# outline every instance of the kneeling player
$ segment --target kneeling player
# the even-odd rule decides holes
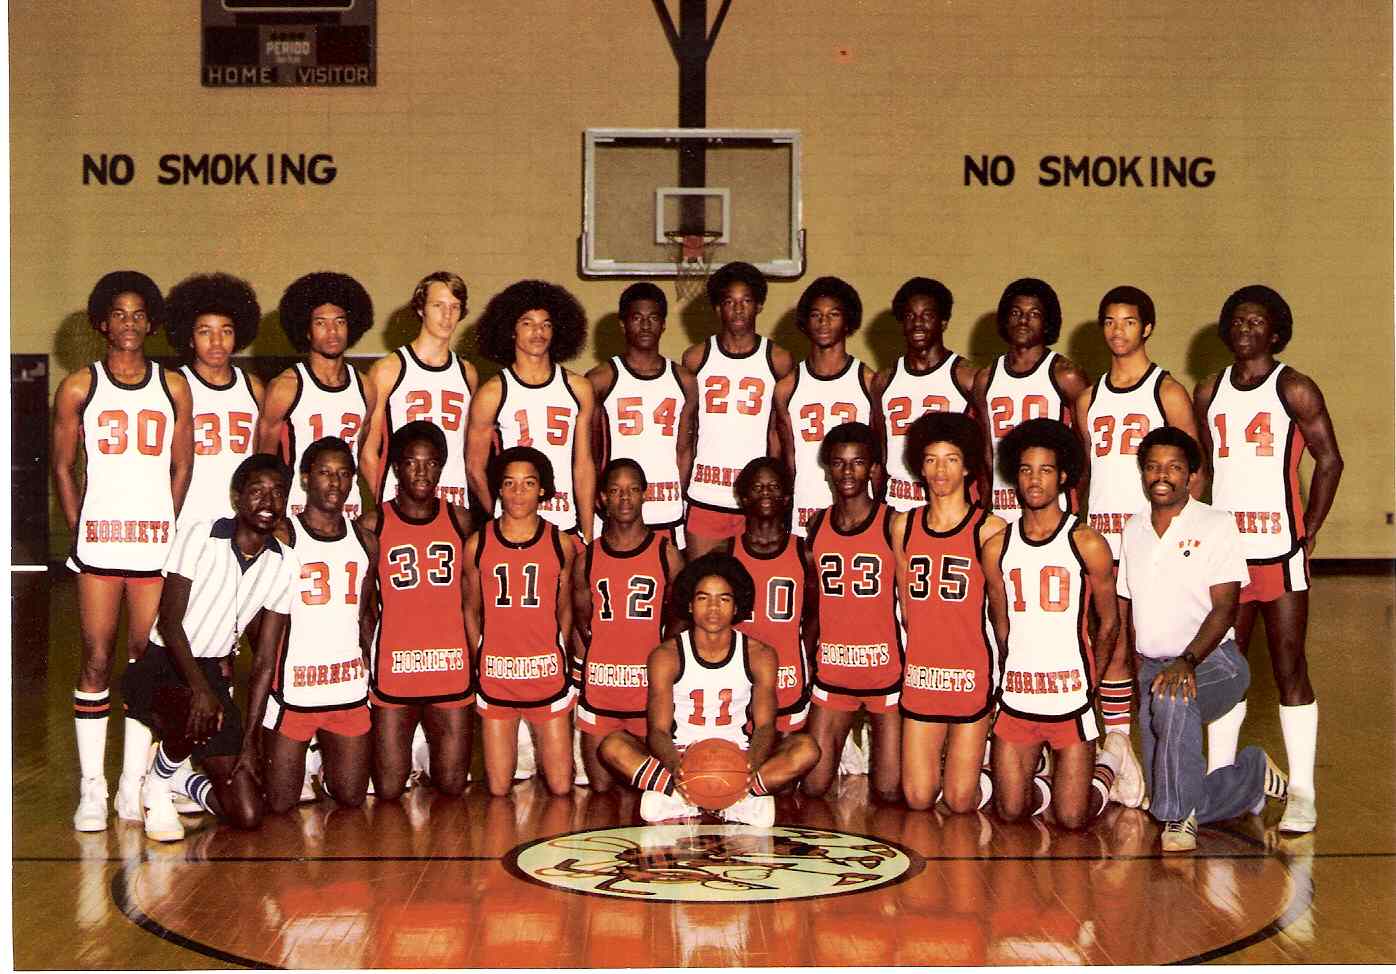
[[[370,635],[361,624],[360,607],[369,601],[368,576],[377,556],[377,538],[344,517],[345,502],[356,489],[354,459],[349,444],[332,435],[315,441],[301,454],[300,475],[306,508],[292,519],[290,629],[281,653],[256,653],[250,693],[249,725],[261,725],[262,774],[268,809],[276,814],[291,809],[301,797],[307,749],[312,736],[320,742],[325,790],[340,804],[356,808],[363,803],[368,785],[371,753],[365,649]],[[255,737],[249,734],[249,746],[255,748]]]
[[[993,730],[992,767],[995,804],[1001,818],[1011,821],[1052,808],[1057,823],[1069,829],[1083,828],[1108,802],[1110,789],[1122,767],[1120,749],[1130,747],[1124,735],[1108,734],[1098,756],[1095,742],[1101,735],[1094,709],[1097,674],[1114,649],[1118,620],[1111,551],[1099,533],[1059,507],[1058,497],[1076,484],[1085,461],[1080,439],[1058,420],[1033,419],[1019,425],[999,444],[1000,475],[1015,486],[1022,513],[1020,521],[987,541],[982,554],[991,618],[998,644],[1003,675],[999,714]],[[1032,777],[1044,744],[1054,752],[1052,778]],[[1087,631],[1086,598],[1090,598],[1099,622],[1093,638]]]
[[[967,486],[978,480],[984,448],[978,425],[962,413],[928,413],[910,425],[906,438],[906,469],[919,481],[929,504],[895,515],[892,531],[897,560],[898,587],[907,631],[907,651],[900,705],[902,721],[902,789],[908,805],[914,809],[931,808],[940,792],[951,811],[959,813],[982,807],[992,792],[991,780],[980,771],[994,700],[994,655],[986,625],[986,588],[981,553],[984,543],[1004,531],[1005,521],[969,501]]]
[[[378,537],[378,554],[369,576],[369,610],[379,616],[370,659],[370,711],[374,732],[373,793],[384,800],[398,798],[407,787],[414,730],[422,724],[429,748],[431,782],[440,791],[454,796],[464,792],[470,763],[473,693],[470,656],[465,642],[463,552],[472,527],[468,510],[438,498],[437,489],[449,452],[445,435],[435,424],[419,420],[405,424],[391,433],[387,458],[397,495],[357,522]]]
[[[562,580],[570,578],[577,541],[540,516],[539,507],[555,495],[553,467],[543,454],[530,447],[515,446],[495,456],[488,469],[488,490],[499,502],[501,515],[468,540],[464,554],[466,597],[465,627],[469,644],[478,647],[475,657],[478,707],[482,721],[485,771],[491,795],[505,796],[514,782],[520,721],[526,719],[535,734],[535,746],[549,790],[556,795],[569,795],[573,784],[572,711],[576,693],[569,677],[565,647],[571,642],[572,603],[563,593]]]
[[[614,731],[601,743],[601,758],[643,792],[640,813],[647,823],[694,816],[701,810],[686,800],[680,766],[683,749],[702,740],[721,737],[746,750],[750,773],[747,796],[722,812],[724,820],[759,826],[773,825],[775,808],[771,793],[800,778],[817,762],[820,753],[809,735],[795,732],[776,742],[776,654],[772,648],[733,629],[734,623],[750,618],[755,596],[752,578],[733,557],[715,551],[690,563],[675,580],[673,598],[677,612],[694,627],[662,643],[649,655],[647,735],[644,742],[625,730]]]
[[[245,732],[225,672],[239,637],[260,616],[258,657],[274,658],[290,613],[291,587],[282,549],[272,533],[285,514],[291,472],[278,458],[258,453],[241,462],[230,480],[234,516],[182,526],[168,560],[158,616],[144,657],[129,664],[121,684],[128,715],[153,729],[162,741],[142,790],[146,834],[160,841],[178,841],[185,831],[172,803],[171,788],[179,790],[228,823],[248,830],[259,826],[262,814],[255,723]],[[184,759],[192,756],[209,774],[192,774]]]
[[[590,785],[598,792],[608,791],[614,782],[597,755],[601,742],[609,732],[623,728],[638,737],[645,735],[646,659],[670,628],[665,613],[669,588],[684,563],[668,531],[653,532],[642,519],[648,483],[640,464],[630,458],[612,459],[603,471],[600,484],[605,514],[603,532],[574,563],[572,592],[578,664],[582,674],[576,724],[581,732],[581,752]]]

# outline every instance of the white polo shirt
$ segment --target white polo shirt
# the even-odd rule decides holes
[[[1122,548],[1116,589],[1119,596],[1130,599],[1138,654],[1155,659],[1171,659],[1180,656],[1195,636],[1212,608],[1210,586],[1230,582],[1248,583],[1249,575],[1242,541],[1233,515],[1190,498],[1160,538],[1154,529],[1149,508],[1130,518],[1122,532]],[[1223,640],[1234,638],[1234,631],[1229,629]]]

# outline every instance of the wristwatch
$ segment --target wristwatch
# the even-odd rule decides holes
[[[1187,650],[1181,654],[1180,658],[1188,663],[1195,671],[1199,665],[1199,661],[1191,651]]]

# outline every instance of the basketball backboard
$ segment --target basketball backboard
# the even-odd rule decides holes
[[[800,176],[801,136],[799,130],[691,128],[595,128],[585,130],[583,218],[580,267],[583,276],[680,277],[693,272],[691,256],[700,249],[712,266],[743,259],[773,278],[798,278],[805,268]]]

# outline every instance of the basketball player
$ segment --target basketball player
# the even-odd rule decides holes
[[[881,471],[880,439],[867,424],[854,422],[831,429],[820,448],[820,459],[834,485],[834,505],[816,514],[810,524],[807,546],[819,577],[813,596],[818,600],[819,634],[809,731],[820,750],[819,761],[802,785],[811,797],[824,796],[833,781],[845,742],[858,710],[867,711],[872,751],[871,788],[877,799],[891,803],[899,799],[901,722],[898,707],[904,661],[901,626],[897,613],[896,563],[891,533],[893,510],[872,496],[871,485]]]
[[[886,501],[896,511],[906,511],[927,501],[918,471],[908,470],[905,459],[905,440],[911,424],[925,412],[966,412],[970,409],[975,381],[980,372],[972,362],[944,347],[944,332],[951,319],[953,296],[948,288],[937,280],[914,276],[900,287],[893,298],[892,311],[902,328],[905,354],[875,378],[873,388],[885,425]],[[987,476],[982,459],[976,466]],[[989,484],[979,485],[983,497]]]
[[[554,795],[569,795],[573,783],[572,708],[577,694],[569,676],[567,650],[572,634],[572,602],[563,593],[579,546],[576,539],[539,515],[556,490],[549,458],[533,447],[515,446],[504,450],[491,461],[487,496],[499,498],[501,515],[468,540],[463,559],[466,589],[465,627],[469,645],[478,647],[475,656],[478,707],[482,720],[485,772],[491,795],[507,795],[514,779],[520,723],[527,720],[536,734],[535,744],[547,786]],[[546,356],[546,346],[537,342],[538,353]]]
[[[613,783],[608,769],[599,760],[597,751],[603,738],[613,730],[624,729],[639,738],[645,734],[646,696],[646,659],[676,621],[665,614],[670,588],[684,561],[668,531],[656,532],[642,520],[650,495],[645,471],[633,458],[612,458],[601,475],[602,501],[605,516],[602,534],[574,561],[572,577],[575,664],[581,672],[577,725],[581,733],[581,753],[590,785],[598,792],[609,791]]]
[[[472,662],[464,634],[464,547],[474,527],[468,510],[442,497],[438,482],[451,457],[445,432],[434,423],[416,419],[393,430],[387,456],[396,495],[360,519],[359,526],[377,537],[377,555],[368,573],[368,612],[377,623],[370,658],[369,694],[373,736],[373,784],[376,797],[392,801],[404,792],[411,769],[414,734],[419,725],[425,732],[433,786],[445,794],[458,797],[466,787],[471,748]]]
[[[760,457],[748,463],[736,480],[735,491],[746,521],[743,533],[735,540],[733,554],[752,577],[756,594],[751,620],[737,624],[738,630],[773,647],[777,655],[777,733],[786,734],[802,730],[808,717],[811,687],[810,670],[819,641],[818,604],[813,594],[817,581],[805,539],[792,536],[790,527],[793,487],[788,468],[774,457]]]
[[[1195,849],[1197,825],[1261,811],[1267,798],[1285,798],[1285,777],[1259,747],[1246,747],[1236,761],[1207,772],[1202,745],[1202,723],[1234,709],[1250,682],[1249,666],[1235,644],[1233,627],[1240,587],[1249,577],[1241,536],[1230,514],[1189,497],[1202,465],[1201,449],[1191,436],[1176,428],[1157,427],[1139,444],[1138,463],[1150,506],[1126,525],[1121,539],[1120,588],[1131,606],[1140,655],[1141,737],[1151,800],[1149,813],[1164,823],[1162,841],[1164,853]]]
[[[796,307],[796,325],[812,342],[808,358],[776,385],[771,453],[780,457],[794,473],[794,534],[804,538],[810,518],[833,501],[824,469],[819,464],[820,447],[828,430],[843,423],[858,422],[875,427],[880,422],[870,390],[875,372],[846,352],[847,339],[862,326],[862,303],[854,287],[836,277],[820,277],[805,289]],[[881,479],[873,481],[874,496],[882,496]]]
[[[647,733],[644,741],[623,729],[613,732],[601,744],[601,758],[643,793],[639,812],[646,823],[697,816],[701,810],[687,800],[680,764],[684,748],[711,737],[729,741],[746,751],[750,772],[747,796],[718,814],[727,821],[762,827],[773,825],[775,808],[772,793],[801,778],[818,760],[818,751],[808,734],[793,733],[777,740],[775,725],[777,669],[776,653],[770,646],[735,630],[733,625],[749,618],[756,598],[752,579],[732,556],[716,551],[689,563],[675,581],[673,597],[677,612],[693,627],[659,644],[648,657]]]
[[[259,758],[267,807],[273,814],[287,811],[300,800],[308,745],[313,736],[319,741],[325,790],[340,806],[359,807],[365,799],[372,757],[367,689],[368,614],[359,610],[371,600],[370,571],[378,556],[378,538],[344,516],[346,500],[356,488],[353,448],[339,436],[326,436],[306,446],[301,453],[300,473],[306,508],[292,520],[292,543],[289,556],[292,591],[288,638],[278,654],[256,653],[249,693],[249,725],[262,727]]]
[[[74,827],[81,832],[106,830],[108,797],[104,766],[107,721],[110,711],[109,686],[122,601],[128,608],[127,659],[141,657],[161,598],[160,572],[172,541],[175,522],[190,483],[193,449],[190,388],[184,377],[147,360],[143,341],[164,319],[164,300],[153,280],[136,271],[114,271],[102,277],[88,295],[88,321],[107,343],[104,358],[66,377],[56,391],[51,464],[59,501],[75,543],[66,564],[77,576],[82,661],[73,699],[81,782]],[[117,813],[141,821],[140,792],[151,736],[142,724],[127,719]],[[82,487],[75,471],[80,447],[86,463]]]
[[[277,457],[254,453],[241,461],[230,478],[234,516],[189,524],[179,530],[166,567],[159,613],[146,655],[128,665],[122,679],[122,694],[128,713],[159,734],[161,742],[142,791],[146,835],[163,842],[183,839],[184,828],[172,802],[172,789],[188,795],[204,809],[237,828],[256,829],[261,821],[260,768],[255,761],[257,724],[245,726],[230,693],[231,653],[253,619],[263,618],[255,653],[264,658],[274,658],[285,631],[291,607],[291,577],[285,564],[286,553],[272,534],[284,517],[291,473]],[[192,757],[206,773],[193,773],[186,760]]]
[[[619,315],[625,343],[624,353],[594,367],[586,375],[594,390],[596,403],[592,425],[593,453],[600,471],[614,458],[632,458],[646,471],[648,486],[644,501],[643,524],[672,529],[681,543],[684,500],[693,464],[693,441],[697,402],[695,378],[690,370],[661,356],[659,346],[667,318],[667,300],[662,290],[648,281],[628,286],[619,299]]]
[[[192,397],[194,456],[191,483],[176,527],[233,516],[229,484],[240,463],[254,452],[254,427],[266,389],[261,379],[232,364],[231,357],[256,339],[261,313],[255,292],[247,282],[223,273],[190,276],[172,288],[166,299],[168,340],[187,362],[180,370],[190,387]]]
[[[590,382],[558,364],[574,358],[586,342],[586,316],[577,299],[561,286],[537,280],[523,280],[510,285],[490,300],[478,325],[478,350],[485,357],[505,367],[503,371],[485,381],[472,401],[467,436],[467,478],[485,507],[501,516],[489,483],[488,468],[491,444],[496,433],[501,450],[519,446],[536,449],[549,460],[555,485],[538,513],[564,531],[579,532],[585,542],[592,537],[596,474],[591,457],[590,434],[595,398]]]
[[[1093,707],[1096,675],[1114,648],[1118,619],[1110,547],[1097,532],[1060,508],[1059,495],[1075,486],[1086,458],[1078,436],[1062,422],[1042,418],[1025,421],[1008,434],[999,448],[1000,476],[1006,480],[1015,473],[1022,516],[985,542],[982,558],[992,623],[999,649],[1002,686],[991,754],[995,806],[1001,818],[1010,821],[1051,809],[1058,824],[1067,829],[1081,829],[1104,808],[1122,766],[1120,751],[1130,746],[1122,735],[1108,735],[1098,756],[1095,741],[1101,736]],[[1032,776],[1044,745],[1053,751],[1051,779]],[[1099,622],[1093,638],[1088,632],[1088,599]]]
[[[1308,559],[1335,497],[1344,464],[1322,393],[1314,381],[1274,358],[1289,343],[1293,327],[1292,311],[1280,295],[1264,285],[1249,285],[1228,296],[1219,318],[1219,332],[1235,358],[1231,366],[1199,383],[1195,396],[1197,420],[1204,448],[1212,463],[1212,504],[1233,514],[1243,537],[1251,578],[1241,591],[1236,626],[1237,644],[1246,653],[1258,614],[1263,620],[1276,684],[1289,773],[1289,799],[1279,827],[1286,832],[1310,832],[1316,825],[1314,769],[1317,731],[1317,706],[1305,659],[1308,600]],[[1229,763],[1235,751],[1240,718],[1224,720],[1224,735],[1209,734],[1209,763]],[[1298,479],[1299,460],[1306,447],[1315,461],[1306,504],[1302,502]]]
[[[985,432],[992,475],[992,509],[1010,522],[1018,518],[1018,499],[1014,482],[1000,477],[1001,466],[996,461],[1001,440],[1018,424],[1032,418],[1050,418],[1070,425],[1073,405],[1090,384],[1089,377],[1078,366],[1050,348],[1060,337],[1062,317],[1058,296],[1046,282],[1033,278],[1022,278],[1007,285],[997,307],[997,331],[1009,349],[976,377],[973,392],[974,407]],[[1069,498],[1064,495],[1059,501],[1066,511]]]
[[[981,554],[985,542],[1004,531],[1005,522],[969,500],[969,485],[977,480],[984,447],[978,425],[962,413],[932,412],[912,422],[904,439],[907,469],[916,470],[927,505],[895,515],[891,526],[900,600],[904,612],[907,646],[900,707],[902,718],[902,789],[908,805],[914,809],[933,808],[939,792],[950,811],[960,813],[982,808],[992,793],[992,781],[981,769],[995,693],[995,655],[986,626],[986,586]]]
[[[438,495],[450,505],[469,506],[465,464],[466,449],[465,430],[471,398],[479,383],[476,367],[450,350],[454,333],[467,312],[467,285],[457,274],[441,270],[425,276],[414,288],[410,303],[421,324],[416,338],[376,362],[368,373],[368,385],[375,407],[366,433],[362,461],[365,478],[380,503],[397,495],[397,481],[391,460],[384,464],[385,451],[395,430],[407,423],[420,420],[435,424],[446,433],[447,449],[437,488]]]
[[[767,454],[775,386],[795,368],[791,353],[756,332],[756,320],[766,300],[767,284],[760,270],[745,262],[732,262],[717,270],[707,282],[707,295],[719,319],[719,333],[685,350],[680,363],[696,375],[698,396],[694,467],[687,494],[689,502],[685,536],[690,559],[714,549],[721,541],[738,536],[745,526],[732,488],[737,475],[751,459]]]
[[[280,324],[292,346],[308,357],[271,380],[257,427],[257,452],[278,453],[285,435],[285,454],[292,469],[298,471],[307,445],[326,436],[336,436],[351,446],[355,455],[361,454],[367,419],[374,410],[373,390],[365,387],[359,371],[345,361],[346,352],[373,326],[373,307],[369,295],[354,277],[334,272],[314,272],[297,279],[285,291],[279,305]],[[359,486],[354,482],[343,504],[343,515],[353,520],[362,512]],[[305,508],[303,478],[294,478],[287,510],[294,516]]]
[[[1131,515],[1144,509],[1148,503],[1138,477],[1137,453],[1141,439],[1152,430],[1167,425],[1196,436],[1191,397],[1179,382],[1149,359],[1145,344],[1157,325],[1152,297],[1137,287],[1126,285],[1114,287],[1101,298],[1097,319],[1111,357],[1110,371],[1077,397],[1074,416],[1076,429],[1083,439],[1088,460],[1078,494],[1088,498],[1089,524],[1108,541],[1118,573],[1121,530]],[[1120,624],[1116,647],[1105,666],[1099,688],[1101,710],[1105,731],[1130,735],[1133,670],[1125,624]],[[1121,602],[1118,610],[1123,621],[1127,607]],[[1201,493],[1200,477],[1193,488]]]

